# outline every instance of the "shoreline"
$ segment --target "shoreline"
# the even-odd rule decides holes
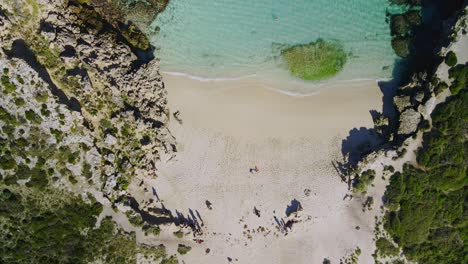
[[[337,263],[341,257],[348,255],[358,247],[363,250],[360,260],[366,263],[372,261],[374,214],[359,214],[363,204],[359,197],[349,201],[342,198],[348,193],[347,184],[342,183],[331,163],[341,158],[341,146],[353,127],[359,129],[373,125],[369,110],[381,108],[381,98],[380,89],[375,81],[365,81],[342,84],[320,89],[318,94],[306,97],[290,96],[242,81],[218,82],[211,83],[195,81],[185,77],[163,74],[168,93],[169,108],[172,113],[180,110],[182,125],[176,121],[170,122],[170,131],[177,140],[178,154],[173,160],[158,162],[158,177],[150,183],[164,200],[164,205],[185,215],[191,210],[199,212],[205,225],[201,239],[205,241],[202,246],[197,246],[190,235],[176,241],[171,232],[163,230],[160,237],[167,246],[168,253],[175,253],[178,242],[192,246],[192,252],[179,258],[188,263],[222,263],[229,257],[242,263],[282,263],[294,257],[297,263],[321,263],[325,257]],[[305,209],[301,213],[302,219],[286,237],[276,229],[275,218],[285,218],[284,210],[295,198],[299,201]],[[258,174],[249,174],[249,167],[257,165],[262,169]],[[261,217],[255,216],[251,211],[255,207],[261,211]],[[205,200],[213,203],[213,210],[206,209]],[[265,232],[253,231],[261,227],[267,228]],[[311,190],[310,196],[304,193],[305,188]],[[206,248],[212,249],[209,254],[204,253]]]
[[[243,81],[252,83],[255,86],[262,86],[267,89],[290,96],[312,96],[317,94],[317,91],[309,91],[311,90],[326,89],[331,87],[338,86],[348,83],[363,82],[370,82],[372,81],[378,83],[392,80],[389,78],[362,78],[339,80],[333,80],[310,81],[306,81],[292,77],[291,78],[280,81],[281,84],[299,87],[301,88],[291,89],[275,87],[268,81],[256,74],[252,74],[235,77],[205,77],[183,72],[171,71],[165,71],[163,70],[159,72],[164,76],[171,76],[183,78],[204,83],[215,83],[230,82]]]

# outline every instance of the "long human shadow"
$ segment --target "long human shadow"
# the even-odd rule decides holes
[[[193,232],[200,233],[203,226],[204,226],[204,222],[199,211],[197,210],[188,209],[188,213],[185,215],[175,208],[174,212],[168,209],[162,203],[160,207],[150,207],[146,209],[142,209],[140,205],[136,199],[130,196],[120,196],[116,201],[117,203],[121,203],[132,208],[135,212],[141,216],[145,226],[156,226],[170,224],[175,224],[176,226],[189,227]]]
[[[396,133],[399,123],[399,114],[393,103],[393,98],[402,92],[400,88],[411,82],[415,79],[421,79],[423,75],[432,76],[443,59],[438,54],[442,47],[447,46],[450,42],[449,36],[451,32],[446,29],[451,28],[456,23],[456,19],[451,18],[461,11],[466,6],[468,1],[464,0],[444,1],[446,0],[422,0],[421,10],[422,24],[412,29],[413,38],[410,44],[410,55],[405,59],[396,59],[392,73],[392,78],[388,81],[380,81],[378,85],[382,94],[382,110],[373,110],[369,111],[374,121],[380,116],[388,118],[388,124],[383,129],[376,126],[369,128],[364,127],[351,129],[348,136],[342,140],[341,151],[344,158],[344,162],[337,162],[337,168],[342,173],[349,172],[349,169],[354,168],[357,164],[367,153],[381,149],[398,145],[404,138],[398,137],[394,137],[391,141],[388,135]],[[424,89],[427,87],[420,87]]]

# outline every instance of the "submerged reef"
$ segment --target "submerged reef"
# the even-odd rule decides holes
[[[343,67],[347,60],[347,55],[343,47],[339,42],[320,39],[317,40],[306,44],[301,44],[288,47],[281,51],[281,56],[293,76],[306,80],[317,80],[326,79],[332,77],[342,70]]]

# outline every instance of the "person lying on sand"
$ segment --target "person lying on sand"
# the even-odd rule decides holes
[[[256,164],[254,168],[251,168],[249,169],[250,173],[254,174],[252,173],[258,173],[259,171],[259,169],[257,165]]]

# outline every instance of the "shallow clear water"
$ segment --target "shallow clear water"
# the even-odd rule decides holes
[[[151,35],[152,41],[157,48],[156,57],[161,58],[161,67],[163,71],[178,72],[209,78],[231,78],[254,75],[259,78],[282,78],[290,76],[278,58],[278,49],[274,49],[276,44],[289,44],[308,43],[318,38],[339,40],[350,55],[344,69],[331,80],[368,79],[389,78],[396,58],[391,48],[389,27],[385,20],[385,12],[389,5],[387,0],[208,0],[171,0],[169,6],[152,24],[153,29],[160,27],[159,32],[154,31]]]

